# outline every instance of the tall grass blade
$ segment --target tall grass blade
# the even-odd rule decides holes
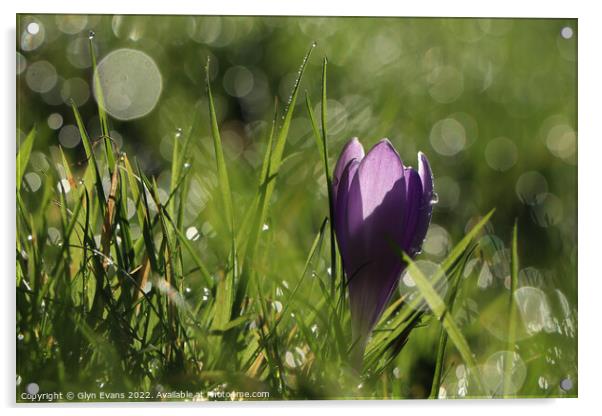
[[[17,170],[16,175],[16,184],[17,194],[20,190],[24,174],[27,166],[33,145],[34,140],[36,135],[36,127],[33,127],[28,134],[23,142],[20,146],[17,156],[16,165]]]
[[[513,354],[515,350],[517,319],[517,309],[514,298],[518,285],[519,264],[518,249],[518,229],[516,220],[513,229],[511,249],[511,259],[510,292],[508,310],[509,321],[508,322],[508,337],[507,350],[509,355],[504,361],[504,370],[503,391],[505,399],[512,396],[508,394],[510,390],[512,379]]]
[[[93,83],[96,94],[95,94],[98,106],[98,112],[102,137],[104,141],[105,149],[109,171],[111,175],[115,167],[115,159],[108,121],[105,105],[103,92],[99,74],[97,68],[97,61],[94,46],[94,41],[93,37],[89,37],[89,47],[93,73]]]
[[[485,391],[475,359],[469,345],[452,316],[448,307],[433,286],[408,255],[403,254],[404,261],[408,263],[408,269],[418,289],[434,314],[440,321],[469,369],[471,375],[473,375],[481,392]]]

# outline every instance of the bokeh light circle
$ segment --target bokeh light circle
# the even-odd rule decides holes
[[[20,40],[20,46],[23,51],[32,51],[38,48],[43,44],[46,39],[46,31],[45,27],[39,20],[31,18],[27,18],[24,23],[25,25],[25,30],[21,33]]]
[[[573,30],[572,28],[567,26],[562,28],[560,33],[563,39],[571,39],[573,36]]]
[[[56,130],[60,128],[63,124],[63,117],[58,113],[53,113],[51,114],[50,114],[47,120],[48,127],[52,129],[52,130]]]
[[[515,190],[518,197],[524,204],[533,205],[540,203],[543,199],[548,190],[548,184],[546,179],[542,174],[537,171],[529,171],[522,174],[516,183]]]
[[[552,193],[546,193],[542,195],[541,202],[533,206],[532,207],[532,215],[534,222],[543,228],[559,224],[563,217],[563,204],[561,199]]]
[[[493,169],[501,172],[506,171],[516,164],[518,156],[518,149],[512,140],[504,137],[499,137],[491,140],[487,145],[485,151],[485,158],[488,165]]]
[[[551,128],[550,128],[546,137],[546,146],[551,153],[555,156],[562,159],[568,159],[576,154],[577,137],[575,131],[569,126],[565,124],[558,124]]]
[[[24,55],[18,52],[16,52],[16,74],[19,75],[23,73],[26,70],[27,66],[27,60]]]
[[[243,97],[249,94],[253,88],[254,80],[252,72],[243,66],[233,66],[226,71],[223,81],[224,88],[229,95],[236,97]]]
[[[430,134],[430,142],[435,151],[440,154],[446,156],[452,156],[458,153],[464,149],[466,145],[466,132],[463,125],[453,118],[446,118],[435,123]]]
[[[71,100],[73,100],[77,106],[81,106],[87,102],[90,96],[90,89],[88,83],[84,80],[80,78],[70,78],[72,79],[65,80],[61,88],[61,97],[64,102],[69,105],[71,104]]]
[[[76,34],[82,31],[86,26],[88,22],[88,17],[85,15],[57,15],[55,19],[57,26],[62,33],[69,34]]]
[[[42,93],[50,91],[55,85],[58,79],[57,73],[55,67],[47,61],[37,61],[30,65],[26,73],[26,83],[32,91]]]
[[[154,60],[144,52],[127,48],[112,51],[98,63],[97,71],[104,99],[105,109],[113,117],[120,120],[131,120],[145,116],[153,110],[159,100],[162,89],[162,76]],[[98,103],[99,92],[95,83],[94,85],[94,97]]]
[[[59,133],[59,141],[63,147],[69,148],[73,148],[77,146],[81,140],[79,129],[74,125],[66,125],[62,127]]]
[[[514,298],[527,334],[533,335],[542,331],[551,332],[555,329],[550,307],[547,297],[543,291],[535,287],[525,286],[517,289],[514,293]]]
[[[517,352],[509,351],[498,351],[490,356],[481,368],[483,380],[492,395],[498,396],[502,393],[511,394],[517,393],[523,385],[525,381],[527,373],[527,369],[525,363]],[[506,377],[507,371],[510,374]]]
[[[455,68],[450,66],[441,66],[434,69],[428,77],[428,81],[430,85],[429,93],[434,100],[443,104],[452,102],[459,98],[464,89],[464,79],[462,73]]]

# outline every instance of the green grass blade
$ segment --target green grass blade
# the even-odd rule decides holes
[[[226,217],[228,228],[232,233],[233,229],[233,217],[232,198],[229,179],[222,146],[222,142],[218,127],[213,98],[209,77],[209,60],[207,63],[206,71],[207,75],[206,84],[208,95],[208,102],[210,118],[210,123],[218,174],[218,179],[224,212]]]
[[[110,174],[111,175],[115,167],[115,157],[114,155],[112,141],[110,137],[110,131],[108,123],[108,118],[106,112],[103,93],[99,75],[97,69],[97,61],[94,46],[94,40],[93,36],[89,36],[89,47],[93,73],[93,82],[96,93],[95,94],[98,106],[98,113],[100,122],[101,132],[104,142],[108,166]]]
[[[265,152],[269,152],[269,159],[264,160],[265,173],[261,173],[264,180],[260,183],[256,216],[255,216],[246,250],[246,254],[244,262],[247,271],[253,268],[261,229],[266,221],[267,215],[275,185],[275,178],[277,177],[282,161],[285,146],[295,107],[301,80],[311,53],[316,45],[314,43],[305,56],[303,60],[296,79],[288,106],[285,111],[283,121],[273,146],[269,146]],[[240,303],[246,290],[247,283],[249,273],[243,271],[241,282],[237,291],[236,302]],[[266,165],[266,160],[270,160]]]
[[[17,156],[16,165],[17,169],[16,178],[16,182],[17,194],[20,190],[24,173],[27,166],[33,145],[34,140],[36,135],[36,127],[34,126],[30,131],[23,142],[20,146]]]
[[[434,314],[440,321],[465,362],[470,372],[474,377],[481,392],[484,392],[484,385],[481,379],[477,365],[469,345],[452,316],[448,307],[429,281],[422,273],[409,256],[404,254],[403,256],[408,265],[408,270],[411,274],[416,286]]]
[[[514,302],[514,296],[518,287],[519,262],[518,251],[518,231],[517,222],[515,222],[513,229],[511,255],[511,275],[509,303],[508,308],[509,306],[508,336],[507,351],[511,353],[515,352],[517,316],[517,309]],[[504,363],[504,379],[503,390],[505,399],[512,396],[507,393],[510,390],[512,373],[512,359],[505,358]]]
[[[236,237],[234,229],[234,222],[231,189],[217,121],[209,76],[209,60],[206,69],[206,84],[208,95],[208,103],[209,109],[211,130],[218,173],[218,182],[223,206],[231,241],[230,264],[231,268],[223,280],[218,283],[217,294],[217,308],[214,323],[214,328],[219,329],[226,325],[230,320],[234,298],[233,293],[237,270],[236,241]]]
[[[433,399],[438,398],[443,367],[443,362],[445,354],[445,350],[447,345],[448,335],[444,327],[441,325],[439,336],[435,364],[435,369],[433,377],[433,381],[429,398]],[[460,288],[464,271],[466,264],[472,253],[472,250],[467,250],[464,256],[460,266],[455,268],[452,274],[451,282],[451,290],[448,291],[446,298],[446,303],[451,315],[453,312],[453,307]]]

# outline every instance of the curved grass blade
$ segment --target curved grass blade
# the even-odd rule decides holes
[[[479,389],[484,392],[484,385],[481,379],[477,365],[469,345],[450,313],[449,307],[439,295],[431,283],[422,273],[409,256],[402,254],[403,259],[408,265],[408,270],[411,274],[418,289],[434,314],[441,322],[448,334],[477,383]]]

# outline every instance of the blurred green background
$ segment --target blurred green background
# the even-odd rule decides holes
[[[482,363],[495,362],[497,352],[504,350],[504,338],[495,328],[500,316],[496,301],[509,283],[509,244],[512,227],[517,220],[521,266],[520,282],[524,304],[520,311],[526,327],[520,338],[517,390],[523,396],[576,395],[577,225],[577,25],[576,19],[337,18],[309,17],[280,17],[19,15],[17,21],[17,139],[19,143],[34,124],[40,129],[25,179],[28,204],[34,204],[52,152],[61,143],[76,172],[85,158],[69,103],[72,98],[78,104],[92,138],[101,136],[91,79],[88,39],[92,30],[101,74],[107,83],[107,105],[111,118],[111,134],[120,148],[154,177],[167,197],[172,143],[185,133],[193,136],[190,165],[194,173],[185,213],[188,233],[211,270],[223,263],[227,248],[214,195],[217,182],[204,85],[206,61],[210,58],[210,72],[238,218],[242,218],[254,191],[277,96],[281,108],[286,104],[303,56],[314,41],[318,44],[308,64],[285,152],[290,156],[280,174],[266,231],[270,233],[271,255],[262,273],[267,281],[295,283],[312,241],[327,211],[326,183],[305,107],[306,92],[319,111],[322,56],[328,58],[328,142],[332,164],[346,141],[356,135],[367,148],[384,136],[392,141],[406,164],[415,166],[417,150],[425,151],[431,163],[439,200],[433,211],[433,222],[419,258],[423,263],[440,261],[478,217],[497,208],[477,255],[466,272],[465,290],[455,312]],[[428,391],[437,327],[416,329],[392,372],[402,397],[423,397]],[[466,383],[460,357],[449,354],[450,371],[443,384],[447,397],[461,396]],[[110,54],[122,47],[145,53],[130,52]]]

